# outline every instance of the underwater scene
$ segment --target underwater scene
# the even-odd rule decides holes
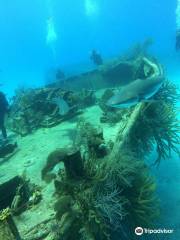
[[[149,1],[139,0],[31,0],[0,0],[0,240],[163,240],[180,240],[180,61],[180,0],[153,0]]]

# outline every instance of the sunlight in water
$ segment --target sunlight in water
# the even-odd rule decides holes
[[[47,46],[49,46],[51,50],[54,60],[56,60],[56,49],[57,35],[55,27],[54,18],[53,10],[54,6],[54,1],[52,0],[47,0],[46,5],[47,3],[48,17],[46,24],[47,26],[46,42]]]
[[[86,15],[89,16],[93,16],[98,14],[99,12],[99,7],[97,1],[93,0],[85,0],[85,7]]]
[[[47,21],[47,30],[46,41],[47,45],[51,48],[53,56],[54,56],[55,59],[56,55],[56,46],[57,36],[54,24],[53,18],[51,16]]]
[[[50,17],[47,21],[47,30],[46,43],[49,45],[54,45],[57,40],[57,36],[55,28],[54,22],[52,17]]]
[[[177,28],[180,28],[180,0],[177,1],[176,15],[176,20]]]

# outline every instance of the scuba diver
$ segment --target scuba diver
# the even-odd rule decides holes
[[[180,28],[178,31],[177,29],[176,36],[176,51],[179,51],[180,49]]]
[[[90,58],[93,62],[94,64],[98,66],[98,65],[102,65],[103,63],[102,57],[101,56],[96,50],[92,50],[90,57]]]
[[[6,129],[4,125],[4,123],[6,112],[7,114],[9,110],[8,107],[9,105],[5,95],[4,93],[0,91],[0,128],[2,132],[2,135],[4,139],[7,139],[7,134]]]

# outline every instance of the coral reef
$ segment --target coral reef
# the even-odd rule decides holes
[[[90,106],[94,104],[95,104],[96,100],[94,93],[94,91],[92,90],[82,89],[82,90],[79,95],[80,100],[82,108],[83,107],[85,107]]]
[[[124,116],[128,111],[126,110],[120,110],[116,108],[109,107],[106,103],[107,103],[108,99],[110,99],[113,95],[114,94],[112,89],[106,89],[103,94],[101,98],[98,103],[100,108],[101,108],[103,112],[101,117],[100,120],[101,123],[110,123],[108,124],[112,125],[116,123],[121,121]]]
[[[123,153],[123,149],[121,149],[121,155],[115,158],[111,158],[114,154],[112,151],[111,157],[106,163],[103,163],[103,167],[101,167],[101,172],[102,176],[106,174],[103,179],[103,181],[100,185],[99,189],[104,190],[106,194],[110,189],[110,197],[114,191],[113,189],[115,189],[116,198],[115,202],[113,199],[112,203],[117,203],[117,199],[122,205],[121,212],[116,212],[119,213],[119,222],[123,223],[127,221],[132,232],[134,227],[140,224],[144,223],[144,226],[151,226],[153,222],[159,215],[159,208],[158,199],[156,195],[156,185],[155,180],[150,174],[148,168],[144,163],[144,161],[140,160],[135,157],[133,157],[133,153]],[[117,198],[117,193],[119,193],[119,198]],[[116,227],[120,226],[118,223]]]
[[[2,217],[3,216],[8,209],[12,216],[19,215],[28,208],[30,208],[39,203],[42,198],[41,191],[41,189],[36,185],[31,183],[29,179],[28,179],[23,176],[15,176],[15,177],[1,184],[0,185],[0,209],[2,209]],[[7,209],[5,210],[3,212],[3,209]]]
[[[87,159],[102,158],[106,156],[108,152],[109,146],[105,142],[103,134],[103,130],[101,126],[100,125],[94,126],[82,118],[80,118],[77,124],[77,127],[76,136],[74,140],[74,145],[77,147],[81,146],[81,154],[84,155],[84,158]]]
[[[145,226],[149,226],[158,215],[158,207],[157,200],[155,196],[155,184],[153,179],[148,178],[147,171],[141,162],[134,161],[134,167],[130,158],[128,162],[126,158],[123,159],[116,159],[117,163],[114,168],[114,161],[109,164],[109,161],[104,165],[98,167],[102,167],[96,171],[96,176],[91,176],[92,172],[91,170],[86,169],[87,175],[81,182],[79,179],[73,181],[61,176],[61,180],[55,182],[57,196],[60,196],[55,206],[55,210],[57,211],[56,218],[60,221],[61,231],[61,236],[70,239],[74,236],[78,239],[85,239],[97,239],[110,239],[111,231],[119,233],[119,239],[130,239],[129,233],[132,233],[134,228],[142,219],[146,219]],[[129,224],[128,228],[126,225],[127,221]],[[122,161],[124,166],[120,166]],[[140,170],[143,174],[138,174]],[[137,166],[139,171],[137,172]]]
[[[158,197],[153,193],[156,191],[156,184],[155,180],[152,176],[148,174],[146,169],[145,174],[140,174],[136,175],[132,184],[134,187],[132,192],[132,188],[128,189],[127,192],[128,195],[130,200],[130,204],[128,207],[129,212],[131,217],[130,222],[133,223],[134,227],[137,226],[141,225],[143,227],[149,226],[153,226],[152,222],[160,216],[159,201]]]
[[[160,159],[168,157],[172,150],[178,152],[179,151],[176,145],[179,141],[178,134],[179,129],[176,117],[175,106],[178,96],[175,86],[166,81],[164,85],[155,97],[156,101],[146,103],[142,103],[130,109],[119,124],[120,128],[119,134],[112,148],[103,156],[98,160],[97,150],[99,145],[105,144],[101,128],[96,129],[86,122],[81,119],[77,126],[78,133],[75,142],[75,147],[79,146],[79,158],[73,158],[73,169],[76,170],[77,159],[80,159],[82,172],[81,178],[76,174],[67,174],[68,171],[72,172],[71,165],[65,165],[65,172],[60,171],[54,182],[58,199],[55,205],[56,216],[59,222],[60,227],[60,236],[66,239],[72,239],[73,236],[77,239],[111,239],[112,234],[116,234],[119,239],[136,239],[133,235],[134,228],[139,225],[151,228],[160,214],[159,203],[156,193],[156,183],[154,178],[150,175],[149,170],[144,161],[144,157],[152,150],[155,143],[157,147],[158,157],[154,163],[159,163]],[[51,161],[57,163],[56,159]]]
[[[155,191],[155,182],[148,174],[148,170],[143,161],[132,157],[132,153],[126,154],[121,150],[121,156],[115,157],[113,150],[108,152],[106,156],[102,156],[99,160],[96,151],[96,147],[92,146],[91,137],[98,136],[98,143],[102,142],[104,143],[102,130],[97,136],[97,130],[88,123],[81,120],[78,124],[78,128],[79,133],[76,140],[80,148],[78,157],[72,157],[70,162],[74,165],[69,164],[55,176],[54,182],[56,191],[57,201],[55,205],[56,216],[59,226],[60,239],[101,239],[99,240],[111,239],[111,234],[116,233],[119,239],[134,239],[134,236],[131,236],[134,227],[146,216],[146,227],[149,226],[158,215],[158,206]],[[66,162],[66,158],[69,152],[68,148],[65,155],[65,150],[57,150],[49,155],[47,164],[42,171],[42,177],[45,179],[50,170],[60,161]],[[79,161],[81,168],[81,176],[79,176]],[[72,165],[74,173],[72,173]],[[116,144],[120,147],[119,143]]]
[[[81,109],[94,104],[95,100],[94,92],[92,91],[85,90],[74,92],[66,90],[62,90],[61,88],[55,87],[53,88],[26,89],[21,89],[17,91],[12,103],[11,108],[10,118],[8,120],[8,127],[13,131],[22,136],[24,136],[31,133],[38,128],[42,127],[46,127],[46,128],[55,126],[63,121],[73,117],[75,115],[81,113]],[[61,104],[57,104],[60,102],[59,99],[63,99],[63,101],[68,105],[68,110],[65,114],[61,114]]]
[[[42,179],[47,181],[48,182],[55,178],[55,175],[50,173],[50,172],[58,163],[62,162],[64,163],[66,178],[72,178],[70,179],[76,178],[80,178],[84,176],[84,169],[82,160],[81,156],[80,151],[72,147],[68,147],[70,148],[62,149],[58,149],[49,154],[46,164],[42,170],[41,175],[42,173]]]
[[[1,210],[0,213],[0,239],[7,240],[21,240],[21,238],[20,236],[17,228],[12,217],[11,210],[8,208]]]
[[[55,216],[39,224],[28,232],[24,239],[67,240],[77,239],[82,240],[106,240],[115,239],[122,240],[137,239],[134,235],[134,228],[138,226],[147,227],[153,227],[160,214],[159,201],[156,192],[156,181],[145,162],[145,157],[156,147],[158,155],[154,162],[159,165],[161,159],[169,157],[172,151],[180,152],[177,146],[179,142],[178,132],[179,128],[176,116],[176,103],[179,96],[174,85],[166,81],[163,86],[152,101],[140,103],[133,107],[121,110],[111,109],[105,104],[107,100],[113,93],[113,89],[106,90],[99,101],[99,105],[103,112],[100,122],[116,123],[119,128],[116,138],[113,143],[107,142],[104,136],[102,125],[94,125],[80,117],[77,123],[73,144],[63,148],[61,146],[48,154],[47,158],[41,173],[42,180],[48,183],[53,181],[54,185],[56,202],[54,206]],[[88,91],[84,89],[80,92],[67,91],[53,87],[21,91],[14,101],[11,114],[15,117],[10,124],[12,129],[22,135],[30,133],[40,127],[51,127],[77,114],[79,110],[96,102],[94,91]],[[145,58],[147,42],[131,59],[116,61],[108,66],[101,66],[97,71],[81,75],[81,81],[85,76],[88,80],[92,76],[100,76],[108,82],[113,78],[117,85],[119,75],[126,76],[126,80],[132,81],[138,77],[145,78],[156,74],[148,63],[149,58]],[[27,207],[31,208],[42,199],[41,190],[35,186],[29,188],[25,203]],[[16,187],[11,207],[11,213],[16,214],[22,205],[22,184]],[[60,105],[55,99],[64,99],[71,110],[66,116],[60,116]],[[155,59],[152,64],[156,64]],[[53,187],[50,183],[48,187]]]
[[[153,150],[155,144],[158,156],[154,164],[159,164],[162,159],[167,159],[171,157],[171,152],[174,151],[180,155],[180,152],[178,148],[178,144],[180,143],[179,132],[180,134],[180,129],[177,117],[177,112],[176,107],[177,99],[179,99],[179,95],[177,91],[176,86],[168,81],[166,81],[163,86],[160,90],[155,96],[155,100],[151,102],[142,104],[137,117],[136,122],[133,126],[126,141],[126,147],[131,149],[134,152],[140,157],[146,155]]]
[[[10,208],[6,208],[7,209],[3,209],[1,212],[0,210],[0,221],[2,221],[9,217],[11,214]]]

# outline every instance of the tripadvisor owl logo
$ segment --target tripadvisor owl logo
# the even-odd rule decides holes
[[[136,227],[135,230],[135,234],[140,236],[141,235],[143,234],[143,228],[141,227]]]

